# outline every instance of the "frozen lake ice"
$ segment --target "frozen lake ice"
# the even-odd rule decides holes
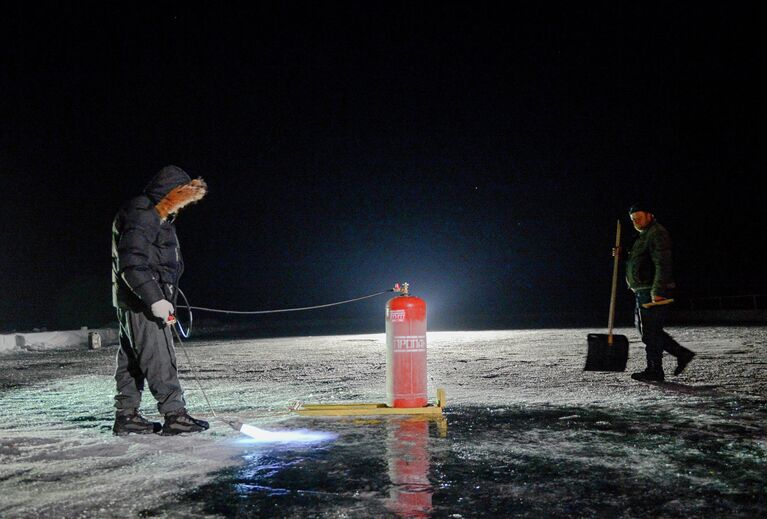
[[[649,385],[631,380],[628,373],[644,367],[644,350],[633,329],[615,330],[631,338],[629,365],[625,373],[583,372],[587,333],[587,329],[431,332],[428,337],[430,398],[442,387],[447,391],[446,424],[398,417],[302,417],[289,410],[291,403],[385,402],[385,339],[384,334],[190,342],[184,346],[218,415],[272,431],[309,431],[328,435],[316,442],[257,442],[216,420],[207,433],[177,437],[111,435],[114,349],[16,353],[0,356],[0,515],[4,517],[112,517],[116,516],[215,517],[763,517],[767,515],[767,356],[767,329],[760,327],[676,327],[668,330],[683,344],[699,354],[680,377],[670,377],[674,362],[666,362],[667,383]],[[211,419],[182,351],[177,357],[191,413]],[[145,395],[143,413],[159,420],[151,395]]]

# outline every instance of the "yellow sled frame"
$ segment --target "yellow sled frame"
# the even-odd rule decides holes
[[[437,391],[437,400],[435,404],[430,404],[424,407],[414,408],[398,408],[390,407],[383,403],[362,403],[340,404],[302,404],[299,408],[295,410],[298,414],[308,416],[362,416],[385,415],[411,415],[442,416],[445,403],[445,390],[440,387]]]

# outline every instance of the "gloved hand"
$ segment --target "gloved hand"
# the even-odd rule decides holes
[[[169,322],[169,316],[173,315],[174,311],[173,305],[168,301],[166,299],[162,299],[152,304],[150,308],[152,313],[156,318],[160,319],[164,322]]]

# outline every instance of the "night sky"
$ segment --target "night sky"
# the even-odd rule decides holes
[[[187,267],[180,286],[194,305],[249,310],[321,304],[378,292],[404,280],[428,303],[431,329],[607,324],[615,220],[621,217],[628,245],[633,237],[626,212],[632,201],[645,200],[673,236],[679,298],[767,292],[764,270],[764,195],[756,180],[763,174],[764,46],[758,14],[743,3],[716,7],[618,2],[493,4],[473,2],[295,2],[193,9],[182,3],[141,4],[105,2],[84,7],[10,7],[4,11],[0,145],[0,330],[106,325],[114,320],[110,290],[110,231],[113,214],[162,167],[172,163],[209,182],[209,197],[181,213],[176,223]],[[357,323],[360,332],[383,326],[384,295],[361,303],[273,319]],[[630,295],[621,281],[619,320],[630,320]],[[227,322],[267,323],[269,318],[231,318]]]

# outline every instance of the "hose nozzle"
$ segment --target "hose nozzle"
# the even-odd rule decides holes
[[[243,424],[242,422],[237,419],[232,419],[234,420],[222,420],[233,429],[238,432],[240,432],[242,428]]]

